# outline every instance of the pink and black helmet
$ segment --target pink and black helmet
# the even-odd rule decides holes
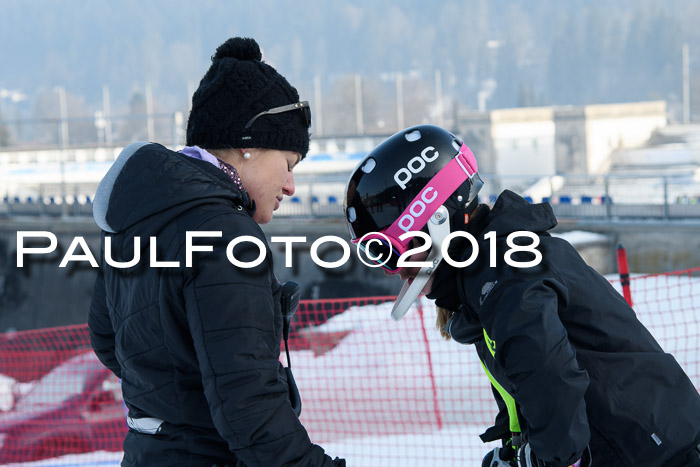
[[[369,258],[389,271],[398,271],[397,261],[399,256],[407,250],[411,239],[400,240],[400,236],[406,232],[422,230],[428,232],[426,225],[439,208],[445,207],[450,219],[455,213],[462,212],[474,200],[483,184],[479,176],[476,160],[470,149],[458,138],[449,131],[434,125],[419,125],[402,130],[389,138],[369,153],[357,167],[350,177],[345,191],[344,210],[352,241],[359,244]]]

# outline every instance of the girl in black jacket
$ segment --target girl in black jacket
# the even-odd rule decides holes
[[[268,222],[284,197],[294,194],[293,169],[308,151],[310,116],[308,102],[300,102],[296,89],[262,59],[258,44],[252,39],[232,38],[219,47],[193,98],[187,129],[187,147],[178,153],[154,143],[135,143],[126,147],[100,184],[94,203],[94,218],[103,231],[103,261],[95,283],[89,319],[92,346],[101,361],[121,379],[129,429],[124,442],[123,466],[268,466],[283,465],[324,466],[343,465],[343,460],[332,461],[319,446],[312,444],[289,399],[289,381],[279,361],[282,324],[280,285],[274,275],[271,252],[259,224]]]
[[[405,281],[391,314],[399,320],[422,291],[438,306],[438,326],[444,336],[465,344],[474,344],[492,386],[499,410],[495,425],[482,435],[483,441],[502,440],[503,447],[488,453],[483,466],[700,466],[700,395],[673,356],[664,352],[618,292],[602,276],[586,265],[571,245],[546,233],[557,224],[549,204],[532,205],[512,192],[504,190],[492,208],[478,204],[477,194],[482,185],[473,153],[458,138],[438,126],[422,125],[398,132],[365,157],[347,183],[345,212],[352,238],[365,252],[368,259]]]

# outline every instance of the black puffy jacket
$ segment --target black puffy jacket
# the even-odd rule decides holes
[[[672,355],[665,353],[625,301],[607,280],[587,265],[568,242],[551,236],[546,232],[557,224],[549,204],[532,205],[512,192],[504,191],[491,210],[481,205],[464,228],[477,239],[479,247],[477,260],[469,268],[453,268],[443,262],[436,272],[435,286],[429,296],[440,306],[457,311],[448,323],[450,334],[457,342],[474,344],[481,360],[495,379],[517,403],[521,429],[536,455],[554,465],[568,465],[580,457],[586,445],[590,443],[594,466],[613,466],[658,467],[675,464],[700,441],[700,395]],[[538,266],[523,268],[509,266],[504,260],[508,235],[516,231],[530,231],[538,235],[542,260]],[[501,412],[490,434],[510,438],[510,433],[504,404],[496,394]],[[451,243],[450,257],[463,262],[473,254],[469,242]],[[496,263],[491,267],[492,240],[484,238],[484,234],[496,232]],[[515,253],[513,259],[524,262],[534,259],[533,253]],[[531,240],[523,237],[519,241],[524,245],[531,244]],[[484,332],[492,342],[489,350]]]
[[[331,466],[332,462],[319,446],[313,445],[290,404],[286,379],[279,360],[282,322],[279,300],[280,286],[273,273],[272,257],[263,232],[251,217],[253,210],[250,201],[219,168],[154,144],[129,145],[115,163],[110,182],[105,181],[98,192],[107,208],[95,210],[97,223],[114,233],[103,232],[101,265],[94,288],[89,323],[92,345],[100,360],[121,379],[124,399],[132,418],[152,417],[166,421],[158,435],[139,434],[130,429],[125,442],[125,464],[162,465],[223,465],[270,466],[276,465]],[[227,257],[227,244],[242,235],[256,238],[265,246],[265,261],[253,268],[235,267]],[[186,267],[186,232],[221,232],[220,237],[194,238],[193,245],[212,245],[212,251],[194,251],[192,267]],[[111,238],[111,258],[124,262],[134,259],[134,239],[140,237],[140,261],[134,266],[122,269],[107,265],[104,260],[105,238]],[[261,251],[250,242],[242,242],[232,250],[236,260],[253,263]],[[154,254],[157,262],[179,262],[177,266],[158,267],[150,255]],[[158,242],[154,252],[149,245],[151,236]]]

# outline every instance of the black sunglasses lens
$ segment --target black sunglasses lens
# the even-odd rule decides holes
[[[302,107],[301,109],[304,120],[307,127],[311,127],[311,110],[309,106],[307,105]]]
[[[376,239],[372,239],[360,244],[360,248],[366,253],[368,259],[375,264],[381,264],[383,268],[392,271],[399,269],[397,265],[399,256],[400,256],[397,251],[383,240]]]

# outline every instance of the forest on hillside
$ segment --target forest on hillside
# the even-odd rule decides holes
[[[401,0],[337,2],[321,0],[192,1],[184,0],[0,0],[0,145],[16,143],[13,139],[43,139],[46,144],[58,138],[55,131],[39,130],[38,119],[57,119],[60,115],[59,94],[64,94],[73,142],[96,132],[96,114],[108,108],[111,115],[128,115],[186,113],[190,96],[208,65],[215,48],[227,38],[236,35],[255,37],[263,48],[265,59],[289,79],[306,99],[318,105],[316,116],[323,115],[323,131],[334,134],[393,131],[398,125],[445,118],[463,109],[484,110],[525,106],[574,105],[666,99],[671,118],[682,118],[683,69],[682,48],[688,45],[691,107],[696,118],[700,113],[700,4],[697,0],[461,0]],[[125,120],[117,127],[124,138],[132,138],[143,124]],[[358,88],[363,112],[361,122],[356,114]]]

